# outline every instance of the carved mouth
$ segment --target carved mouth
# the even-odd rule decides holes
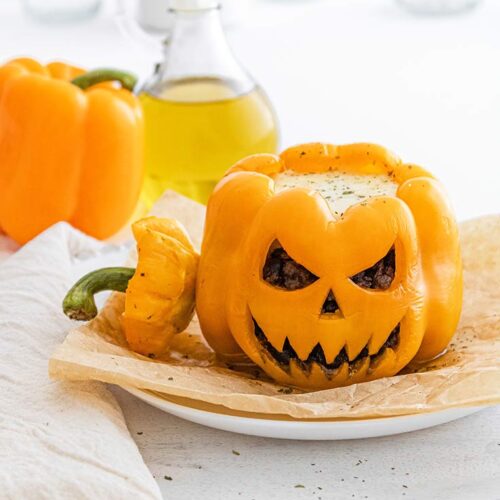
[[[387,339],[376,354],[369,355],[368,346],[364,347],[356,358],[350,361],[344,347],[331,363],[327,363],[323,349],[319,343],[313,348],[306,360],[301,360],[289,342],[288,336],[286,338],[281,351],[277,350],[269,341],[262,330],[253,318],[255,336],[266,353],[276,361],[283,369],[287,370],[290,366],[291,361],[295,361],[303,370],[307,372],[311,370],[312,365],[315,363],[327,372],[331,372],[338,369],[346,362],[351,370],[360,361],[368,357],[371,363],[381,356],[387,348],[395,350],[399,344],[400,334],[400,323],[390,332]]]

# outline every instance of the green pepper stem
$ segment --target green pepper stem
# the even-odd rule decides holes
[[[116,81],[120,82],[121,86],[132,92],[137,82],[137,77],[133,74],[120,70],[105,68],[101,69],[92,70],[74,78],[72,81],[73,84],[84,90],[93,85],[103,82],[112,81]]]
[[[94,298],[94,295],[100,291],[109,290],[125,292],[129,281],[134,274],[135,269],[126,267],[110,267],[96,270],[89,273],[76,282],[66,295],[63,301],[63,312],[70,318],[76,320],[88,321],[97,315],[97,309]]]

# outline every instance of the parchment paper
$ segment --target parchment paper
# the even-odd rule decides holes
[[[120,318],[124,305],[124,294],[114,293],[97,318],[70,331],[63,344],[57,348],[49,363],[51,377],[63,380],[99,380],[119,385],[145,389],[188,399],[193,403],[220,405],[238,412],[285,415],[298,419],[363,418],[400,415],[441,410],[457,407],[500,404],[500,214],[472,220],[461,224],[465,287],[463,312],[459,327],[446,354],[429,363],[409,366],[400,375],[341,388],[308,393],[277,384],[268,379],[262,371],[244,357],[231,365],[221,364],[203,340],[196,317],[185,332],[175,336],[170,354],[161,359],[151,360],[128,350],[120,328]],[[153,214],[175,217],[185,225],[198,249],[202,239],[204,207],[172,192],[167,192],[153,209]]]

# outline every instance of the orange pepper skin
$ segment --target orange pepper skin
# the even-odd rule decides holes
[[[442,353],[453,334],[460,315],[462,292],[462,272],[457,226],[445,194],[439,183],[421,167],[404,163],[382,147],[370,144],[334,145],[314,142],[290,148],[279,155],[255,155],[238,162],[218,185],[208,203],[204,237],[197,280],[196,307],[204,337],[216,352],[227,358],[245,353],[270,376],[279,382],[309,389],[323,389],[362,382],[396,374],[413,359],[428,359]],[[296,188],[275,194],[272,175],[288,169],[303,173],[337,170],[353,173],[388,174],[400,185],[395,197],[374,197],[350,207],[338,221],[334,219],[325,200],[314,190]],[[270,246],[275,240],[279,241],[294,260],[303,265],[320,279],[301,290],[290,291],[275,289],[262,279],[262,270]],[[365,290],[353,283],[350,277],[371,266],[387,253],[394,245],[396,258],[396,275],[388,290]],[[363,357],[353,366],[345,362],[335,369],[325,369],[315,362],[306,370],[301,364],[319,343],[328,364],[344,349],[349,361],[354,361],[365,346],[373,358]],[[272,357],[256,336],[254,322],[258,324],[273,348],[281,352],[287,339],[301,361],[292,360],[285,366]],[[326,318],[318,313],[330,289],[333,293],[341,311],[339,315]],[[388,348],[375,356],[397,324],[399,328],[399,342],[395,348]]]
[[[172,336],[186,329],[193,317],[195,300],[195,286],[198,260],[198,256],[184,228],[174,220],[152,217],[148,217],[135,222],[132,227],[137,244],[138,258],[137,268],[126,289],[125,308],[122,318],[122,326],[128,343],[131,349],[146,356],[155,357],[164,353],[168,348]]]
[[[436,180],[427,178],[412,178],[403,183],[398,190],[398,196],[410,207],[418,228],[422,265],[426,286],[426,306],[427,318],[426,333],[415,359],[424,361],[434,358],[443,352],[454,334],[461,312],[463,289],[462,283],[463,279],[458,229],[454,219],[454,214],[443,188]]]
[[[57,221],[67,221],[88,234],[101,239],[112,235],[124,225],[132,213],[138,198],[143,172],[142,146],[143,120],[139,102],[130,92],[103,83],[83,91],[69,81],[83,73],[82,69],[56,62],[44,66],[31,59],[16,59],[0,67],[0,228],[19,243],[23,244]]]

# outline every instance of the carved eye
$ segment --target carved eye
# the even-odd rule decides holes
[[[263,269],[263,279],[270,284],[279,288],[290,291],[304,288],[318,280],[318,277],[312,273],[303,266],[292,259],[276,239],[270,246]]]
[[[380,289],[384,290],[389,288],[394,279],[395,273],[395,250],[393,246],[386,255],[371,267],[358,273],[350,278],[358,286],[369,289]]]

